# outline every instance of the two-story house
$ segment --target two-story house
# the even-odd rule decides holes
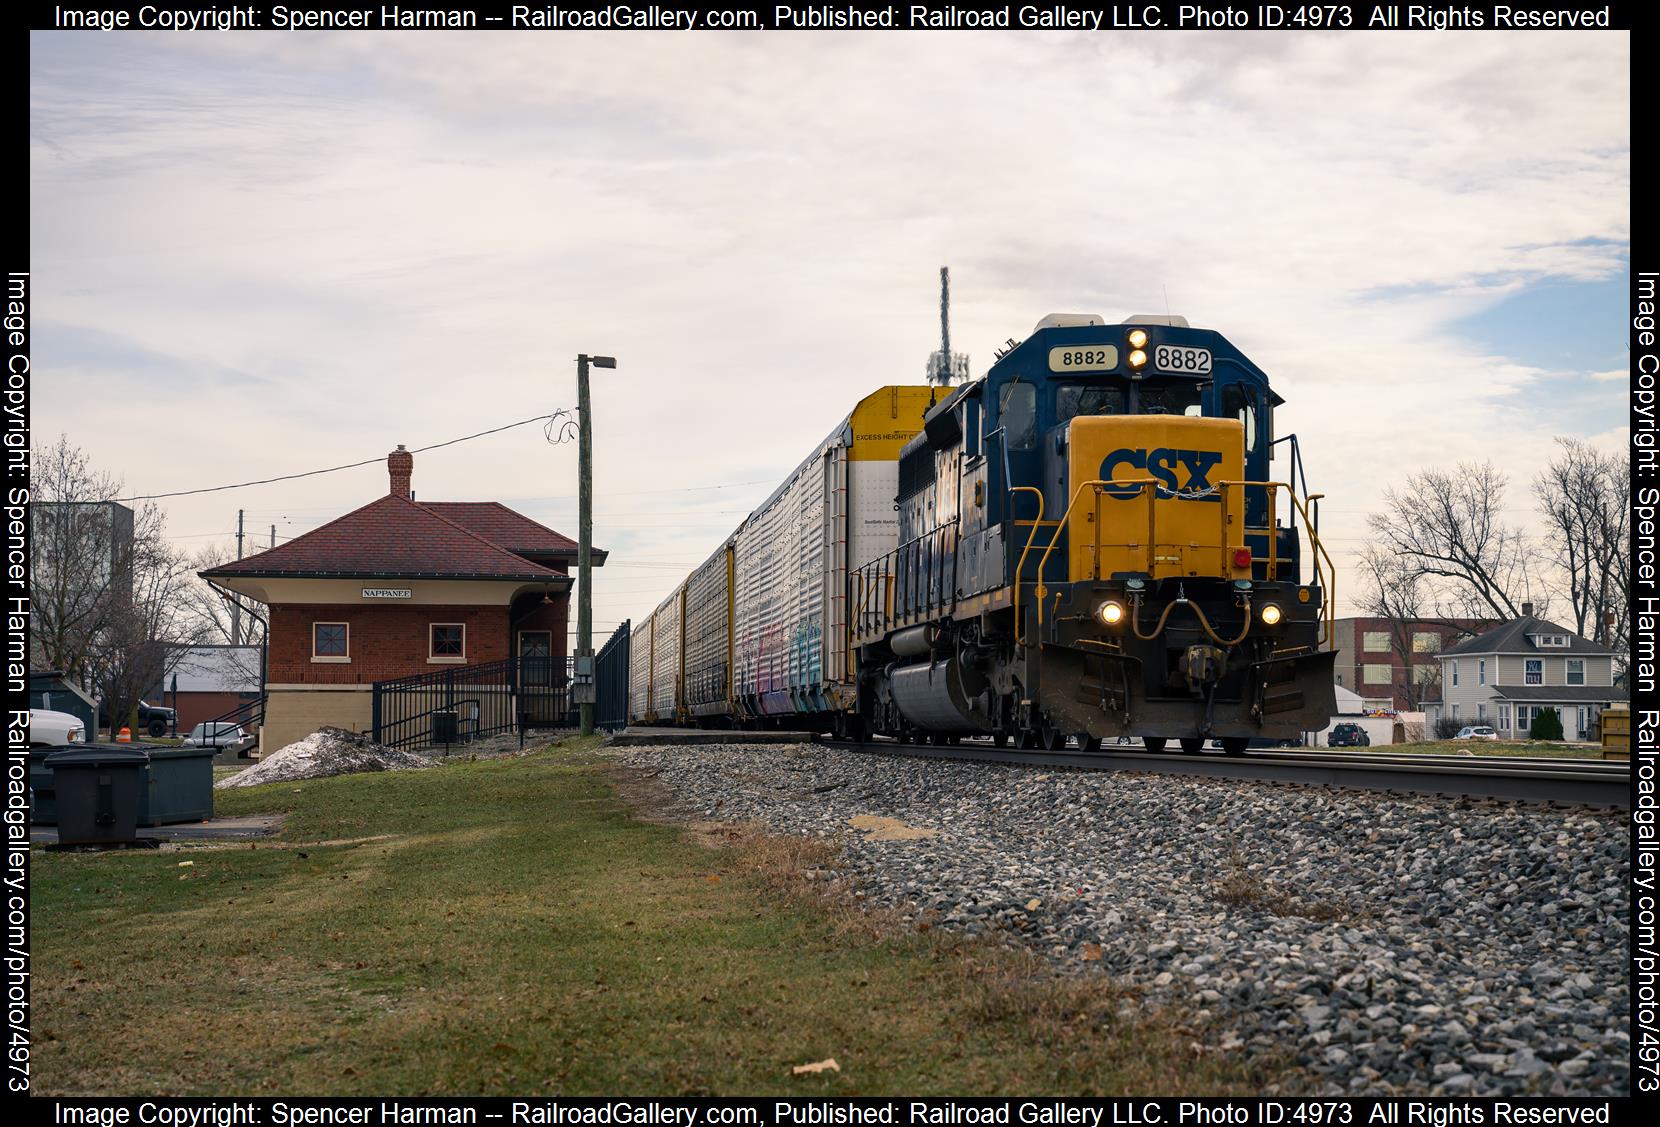
[[[1600,712],[1626,696],[1613,687],[1613,654],[1608,648],[1579,636],[1567,629],[1528,614],[1442,652],[1442,700],[1439,704],[1425,705],[1426,725],[1431,729],[1440,717],[1492,726],[1501,738],[1525,738],[1538,711],[1548,708],[1558,711],[1567,740],[1589,739]]]

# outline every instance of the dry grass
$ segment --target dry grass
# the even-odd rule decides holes
[[[521,757],[252,788],[220,796],[222,813],[284,812],[283,847],[193,851],[186,869],[179,853],[48,854],[35,858],[33,899],[37,1094],[746,1094],[1253,1093],[1275,1078],[1267,1065],[1196,1049],[1206,1039],[1172,1014],[1144,1015],[1100,974],[1060,978],[1031,956],[857,907],[843,882],[805,876],[836,868],[831,847],[722,825],[686,830],[633,817],[586,745]],[[791,1066],[832,1056],[843,1071],[794,1077]],[[649,779],[621,779],[631,798],[650,810]]]

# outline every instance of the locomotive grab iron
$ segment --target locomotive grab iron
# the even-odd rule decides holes
[[[1108,738],[1139,737],[1154,750],[1173,738],[1194,752],[1209,738],[1237,754],[1253,739],[1289,740],[1326,725],[1334,711],[1331,562],[1318,537],[1318,494],[1308,494],[1295,437],[1274,439],[1271,416],[1280,402],[1266,375],[1217,332],[1192,328],[1180,317],[1138,316],[1113,326],[1092,315],[1052,315],[1001,356],[984,377],[955,388],[888,387],[866,396],[819,447],[634,633],[629,708],[631,721],[815,728],[854,738],[877,734],[945,742],[973,734],[1024,747],[1059,748],[1071,736],[1087,749]],[[1282,446],[1287,480],[1271,481],[1269,461]]]

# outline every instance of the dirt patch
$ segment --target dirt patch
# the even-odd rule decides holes
[[[911,826],[895,818],[871,815],[855,815],[848,820],[854,828],[864,831],[868,841],[896,841],[919,840],[936,836],[937,831],[920,827]]]
[[[319,778],[344,774],[421,768],[433,765],[431,761],[418,755],[377,744],[366,736],[331,727],[325,727],[305,738],[283,747],[248,769],[214,783],[215,789],[254,786],[270,783]]]

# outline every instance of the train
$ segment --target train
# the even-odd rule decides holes
[[[1222,335],[1173,315],[1137,315],[1114,325],[1093,314],[1051,314],[1020,342],[1010,340],[983,377],[955,386],[883,386],[860,400],[770,495],[631,632],[628,699],[629,723],[812,730],[843,738],[951,744],[979,736],[1001,747],[1058,750],[1074,739],[1085,750],[1137,739],[1150,750],[1200,751],[1209,740],[1237,756],[1254,741],[1294,740],[1325,727],[1335,712],[1333,562],[1319,538],[1319,509],[1295,435],[1275,436],[1274,412],[1283,402],[1265,373]]]

